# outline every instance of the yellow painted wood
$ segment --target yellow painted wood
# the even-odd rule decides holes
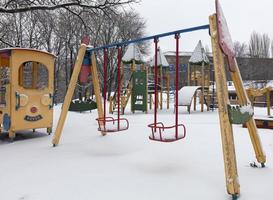
[[[53,145],[58,145],[62,132],[64,124],[68,111],[68,109],[72,100],[73,95],[76,85],[81,68],[83,60],[86,50],[86,45],[82,43],[79,49],[77,57],[73,71],[70,81],[65,98],[62,106],[62,110],[60,115],[56,129],[52,142]]]
[[[20,94],[20,106],[22,106],[22,107],[27,105],[29,100],[28,96],[24,94]]]
[[[187,76],[188,82],[188,86],[192,85],[191,84],[191,80],[190,76],[191,78],[190,64],[189,62],[187,66],[188,70],[187,68],[188,71]]]
[[[248,96],[248,98],[250,98],[251,103],[252,107],[254,105],[254,101],[255,97],[263,96],[266,95],[267,112],[268,117],[269,116],[271,115],[270,112],[270,92],[273,90],[272,87],[267,87],[260,89],[248,88],[246,91],[246,92]]]
[[[109,113],[113,113],[113,101],[112,97],[110,97],[109,102]]]
[[[23,67],[20,67],[19,70],[19,85],[23,85]]]
[[[228,92],[226,83],[226,79],[224,61],[223,53],[221,52],[218,39],[217,26],[216,18],[216,14],[209,17],[210,25],[211,40],[212,44],[213,56],[215,72],[215,78],[217,90],[218,107],[218,111],[220,123],[222,144],[223,153],[225,170],[226,182],[227,192],[232,195],[238,195],[240,192],[240,186],[238,181],[238,177],[236,160],[234,143],[232,126],[229,120],[227,105],[229,104],[228,96]]]
[[[9,132],[11,137],[17,131],[29,129],[46,128],[51,128],[53,125],[53,109],[49,108],[49,106],[41,104],[41,100],[44,95],[49,94],[53,95],[54,83],[54,64],[55,56],[51,54],[45,52],[29,49],[25,49],[15,48],[11,50],[11,55],[10,62],[11,74],[10,72],[11,80],[10,97],[9,101],[10,105],[10,109],[8,112],[11,117],[11,127]],[[38,63],[42,63],[46,67],[48,74],[48,83],[46,87],[42,89],[39,89],[35,87],[31,88],[25,88],[19,83],[22,82],[19,77],[22,75],[20,68],[23,68],[23,63],[30,62],[34,65]],[[40,115],[41,119],[34,121],[30,121],[26,120],[26,117],[36,117]],[[36,107],[37,109],[36,113],[32,113],[31,110],[32,107]],[[22,104],[19,106],[18,101]],[[15,94],[17,94],[17,98],[16,98]]]
[[[98,76],[96,61],[96,58],[94,53],[92,53],[91,58],[91,63],[92,63],[91,67],[91,71],[93,83],[95,96],[96,100],[97,106],[98,117],[101,118],[104,116],[102,104],[102,98],[100,92],[100,86]],[[101,120],[100,123],[100,128],[101,126],[103,131],[104,129],[104,124]],[[102,135],[106,135],[106,132],[102,131],[101,133]]]
[[[197,94],[196,93],[198,92],[195,92],[194,95],[194,111],[196,111],[197,98]]]
[[[46,94],[42,96],[41,99],[41,103],[46,106],[48,106],[52,104],[52,99],[51,99],[49,94]]]
[[[257,161],[260,163],[265,163],[266,161],[266,157],[262,148],[261,142],[259,137],[258,132],[254,118],[252,116],[251,120],[250,120],[246,123],[251,140],[256,156]],[[238,101],[240,105],[246,105],[251,103],[243,86],[243,82],[241,77],[236,59],[235,60],[235,64],[234,69],[235,67],[235,72],[231,72],[231,77],[233,81],[236,91],[238,97]]]

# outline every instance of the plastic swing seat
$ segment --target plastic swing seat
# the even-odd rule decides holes
[[[163,126],[165,125],[161,122],[159,122],[155,124],[153,123],[148,125],[148,127],[150,127],[152,131],[152,133],[149,137],[150,140],[162,142],[172,142],[177,141],[186,137],[186,129],[184,125],[183,124],[179,124],[171,126]],[[172,132],[173,130],[171,129],[175,129],[175,131],[177,126],[178,132],[179,133]],[[180,133],[179,128],[181,128],[182,126],[183,130],[182,133]],[[168,131],[169,130],[171,131]]]
[[[115,119],[112,117],[103,117],[101,118],[97,118],[98,124],[99,126],[98,131],[109,132],[115,132],[127,130],[129,127],[129,121],[125,118]]]

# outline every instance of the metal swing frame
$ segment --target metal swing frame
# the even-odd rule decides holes
[[[107,68],[108,56],[107,48],[104,48],[104,85],[103,89],[104,107],[104,113],[103,117],[97,118],[98,126],[99,126],[98,130],[104,132],[116,132],[123,131],[129,129],[129,121],[125,118],[120,118],[120,87],[121,77],[120,73],[121,63],[121,55],[120,48],[121,47],[117,46],[118,53],[117,58],[118,56],[118,66],[117,70],[118,86],[118,91],[117,98],[119,99],[118,102],[118,115],[117,119],[116,119],[112,117],[106,117],[106,103],[107,77]],[[106,126],[107,123],[112,123],[114,126],[117,122],[117,128],[113,129],[107,129]],[[121,127],[120,125],[121,123],[119,122],[125,122],[126,126],[125,127]]]
[[[155,94],[154,115],[154,123],[148,125],[149,128],[151,128],[152,134],[149,138],[150,140],[162,142],[173,142],[179,140],[180,140],[186,137],[186,128],[184,124],[179,124],[178,121],[178,100],[179,80],[179,76],[178,72],[179,64],[179,41],[180,37],[179,33],[175,33],[176,47],[176,69],[175,94],[175,125],[170,126],[166,126],[161,122],[157,122],[157,106],[158,102],[157,91],[157,86],[156,88],[158,77],[158,71],[157,69],[158,65],[157,61],[158,57],[157,51],[158,47],[158,38],[154,38],[155,48],[155,52],[154,75]],[[171,139],[164,138],[164,131],[167,129],[175,129],[175,138]],[[179,127],[183,127],[183,134],[179,136],[179,131],[178,129]],[[155,138],[155,134],[158,130],[160,138]]]

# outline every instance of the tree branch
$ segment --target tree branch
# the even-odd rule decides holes
[[[6,45],[10,47],[14,47],[14,45],[9,43],[9,42],[4,41],[1,37],[0,39],[0,43],[1,42]]]
[[[87,4],[83,3],[80,1],[73,1],[65,3],[55,4],[52,3],[51,5],[28,5],[21,7],[9,8],[8,9],[9,5],[0,6],[0,13],[18,13],[31,11],[38,10],[53,10],[62,8],[73,7],[79,7],[89,9],[102,10],[113,7],[114,6],[119,6],[132,3],[136,3],[139,1],[137,0],[113,0],[109,1],[107,0],[103,3],[98,4],[94,3],[93,4]],[[9,3],[13,1],[8,2]]]

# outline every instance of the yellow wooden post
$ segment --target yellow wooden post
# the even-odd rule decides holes
[[[62,107],[62,109],[58,122],[57,126],[52,142],[52,143],[55,147],[59,142],[63,128],[65,120],[67,115],[68,109],[70,105],[72,98],[76,85],[81,68],[83,60],[86,50],[86,46],[85,44],[81,44],[77,57],[76,61],[71,78],[67,91]]]
[[[190,63],[188,63],[187,69],[188,67],[187,71],[189,72],[187,74],[188,84],[186,85],[190,86],[191,84],[191,74],[190,67]]]
[[[264,153],[262,147],[258,133],[255,121],[253,117],[246,123],[248,129],[251,140],[256,156],[256,158],[258,162],[263,164],[266,162],[266,158]],[[235,60],[235,72],[231,72],[230,74],[234,84],[238,98],[239,104],[242,105],[246,105],[250,102],[248,98],[245,90],[243,86],[242,78],[241,77],[236,59]]]
[[[109,102],[109,113],[113,113],[113,104],[112,97],[110,97]]]
[[[19,85],[24,86],[23,77],[24,79],[23,68],[25,67],[21,66],[19,69]]]
[[[92,51],[91,60],[91,70],[92,78],[94,89],[95,96],[97,105],[97,108],[98,118],[102,118],[104,116],[102,104],[102,100],[100,92],[100,86],[98,77],[96,61],[95,53],[93,52]],[[104,127],[104,123],[101,121],[99,121],[101,127]],[[106,132],[102,131],[101,133],[102,135],[106,135]],[[104,128],[101,129],[104,130]]]
[[[240,186],[238,180],[236,160],[234,143],[232,126],[229,120],[227,104],[229,104],[228,94],[226,82],[223,53],[222,53],[219,45],[217,29],[216,15],[212,15],[209,19],[210,23],[210,28],[212,45],[215,73],[215,77],[217,89],[218,109],[220,123],[222,144],[223,153],[225,170],[226,180],[227,192],[232,195],[238,195],[240,192]]]
[[[194,111],[196,111],[197,97],[196,98],[197,94],[197,90],[194,94]]]

